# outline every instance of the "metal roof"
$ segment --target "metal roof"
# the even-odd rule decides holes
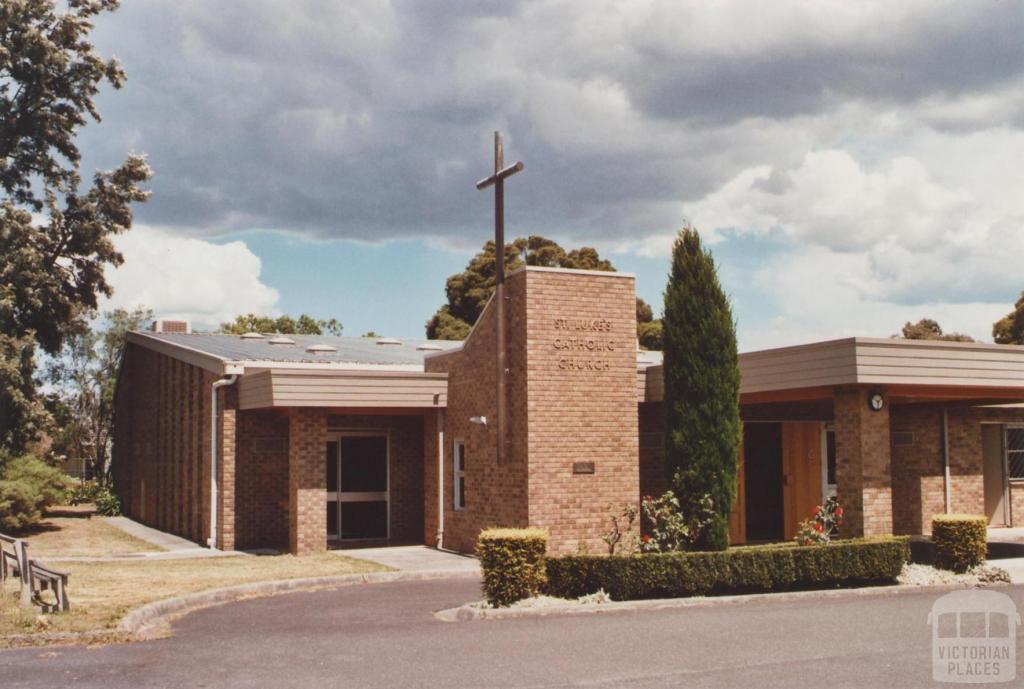
[[[423,366],[424,357],[429,351],[416,349],[429,344],[447,350],[462,346],[460,341],[426,340],[401,340],[399,344],[377,344],[378,338],[351,337],[324,335],[288,335],[295,345],[270,344],[271,335],[264,339],[247,339],[238,335],[195,333],[156,333],[140,330],[137,335],[201,352],[226,361],[245,363],[253,362],[356,364],[388,366]],[[306,350],[314,345],[326,345],[337,350],[312,353]]]
[[[399,370],[423,370],[426,357],[460,349],[463,341],[349,337],[325,335],[288,335],[287,339],[295,344],[273,344],[282,337],[269,334],[262,338],[245,337],[238,335],[203,333],[155,333],[147,330],[130,333],[130,340],[152,348],[165,349],[164,353],[176,356],[189,354],[200,357],[193,363],[220,370],[223,364],[238,364],[242,366],[257,364],[257,368],[270,367],[274,364],[311,366],[322,365],[326,368],[378,367]],[[662,358],[660,351],[637,351],[637,368],[660,365]],[[319,346],[333,347],[336,351],[310,352],[309,348]]]

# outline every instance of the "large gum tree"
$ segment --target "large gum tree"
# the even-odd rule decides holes
[[[117,9],[117,0],[3,0],[0,4],[0,189],[4,193],[0,203],[0,450],[19,453],[40,431],[45,421],[34,375],[36,347],[57,356],[67,335],[85,330],[87,316],[96,310],[98,296],[112,293],[103,273],[124,260],[111,239],[132,226],[132,204],[146,200],[148,193],[139,187],[152,175],[143,155],[130,155],[117,169],[97,172],[86,186],[79,173],[81,155],[74,141],[78,130],[90,120],[101,119],[93,101],[103,83],[120,89],[126,75],[116,60],[102,60],[88,39],[96,16]]]

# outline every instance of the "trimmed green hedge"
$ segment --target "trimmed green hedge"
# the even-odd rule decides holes
[[[489,603],[498,607],[510,605],[515,602],[538,594],[545,582],[546,571],[545,564],[548,532],[535,528],[514,529],[510,528],[492,528],[481,532],[476,543],[476,555],[480,562],[483,574],[483,591]]]
[[[987,531],[988,521],[986,517],[977,515],[950,514],[934,516],[932,522],[932,541],[934,548],[934,560],[937,567],[958,572],[964,572],[985,562],[987,551]]]
[[[615,600],[663,598],[862,585],[894,582],[909,557],[909,539],[905,537],[836,541],[826,546],[771,545],[735,548],[720,552],[661,553],[638,556],[567,556],[548,559],[546,593],[557,597],[574,598],[602,589]]]

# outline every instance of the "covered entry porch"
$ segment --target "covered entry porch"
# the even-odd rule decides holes
[[[311,552],[329,548],[424,544],[425,454],[437,444],[437,415],[443,410],[446,381],[444,374],[285,370],[259,373],[239,382],[235,512],[233,525],[239,548],[282,547],[294,553]]]
[[[1024,517],[1024,454],[1017,451],[1024,419],[1024,348],[960,343],[852,339],[742,355],[743,387],[741,403],[745,425],[737,506],[731,523],[734,542],[792,538],[800,521],[809,517],[813,507],[834,493],[844,509],[843,535],[914,534],[929,533],[932,515],[953,512],[986,514],[993,526],[1013,525],[1015,501],[1018,525]]]

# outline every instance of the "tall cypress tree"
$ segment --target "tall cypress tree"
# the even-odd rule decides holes
[[[703,549],[721,550],[728,546],[728,517],[736,495],[737,455],[742,429],[738,404],[740,380],[735,326],[729,302],[721,287],[713,259],[703,248],[697,230],[688,227],[680,232],[674,244],[671,274],[666,289],[663,329],[665,438],[666,470],[687,517],[699,514],[704,496],[711,497],[714,515],[696,545]]]

